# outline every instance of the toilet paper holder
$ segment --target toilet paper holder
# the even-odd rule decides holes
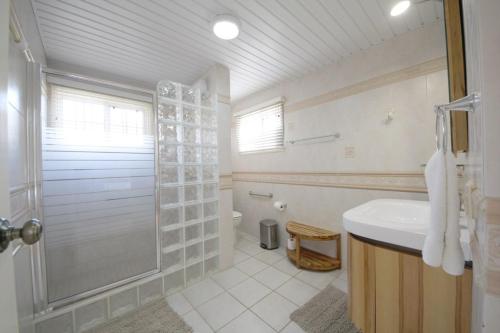
[[[273,207],[279,211],[284,211],[287,207],[287,203],[280,201],[276,201],[275,203],[274,201]]]

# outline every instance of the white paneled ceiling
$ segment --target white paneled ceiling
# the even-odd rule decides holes
[[[153,0],[32,0],[49,65],[61,62],[147,83],[152,87],[161,79],[169,79],[188,84],[192,83],[216,63],[224,64],[231,69],[231,98],[237,99],[285,80],[297,78],[403,33],[443,18],[442,3],[431,1],[411,7],[405,14],[399,17],[390,17],[389,12],[394,0]],[[231,13],[241,19],[241,33],[237,39],[230,41],[219,40],[211,32],[210,22],[216,14]]]

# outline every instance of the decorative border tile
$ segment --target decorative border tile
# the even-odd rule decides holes
[[[401,172],[385,173],[370,173],[364,172],[350,173],[325,173],[303,172],[233,172],[233,181],[246,182],[268,183],[307,186],[348,188],[355,189],[384,190],[389,191],[425,193],[427,192],[423,173],[405,173]]]

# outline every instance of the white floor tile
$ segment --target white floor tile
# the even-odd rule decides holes
[[[181,316],[193,310],[193,307],[181,293],[177,293],[167,297],[167,302],[174,311]]]
[[[242,237],[241,237],[237,239],[234,244],[234,247],[237,249],[244,248],[242,247],[248,246],[249,243],[253,243],[249,241]]]
[[[250,256],[247,254],[239,250],[235,249],[234,248],[233,257],[233,265],[235,265],[249,258]]]
[[[265,251],[260,253],[255,256],[255,258],[264,262],[267,264],[271,265],[283,259],[283,256],[276,250],[267,250]]]
[[[232,321],[224,327],[218,332],[223,333],[274,333],[275,331],[263,321],[253,313],[248,310]]]
[[[275,291],[299,306],[301,306],[304,304],[320,291],[293,277]]]
[[[197,310],[200,314],[211,327],[216,331],[244,312],[247,309],[242,305],[234,298],[226,292],[218,296],[200,306]]]
[[[277,250],[279,254],[280,254],[284,257],[288,256],[287,255],[287,250],[286,246],[280,246]]]
[[[212,276],[213,280],[227,290],[249,278],[248,275],[237,269],[233,267],[231,268],[216,274]]]
[[[258,237],[256,237],[247,233],[243,231],[238,231],[238,236],[244,239],[248,240],[252,242],[257,242],[259,241]]]
[[[348,285],[347,281],[340,278],[336,279],[331,283],[338,289],[341,290],[346,293],[348,292]]]
[[[289,317],[291,313],[297,309],[297,306],[280,295],[274,292],[262,299],[250,309],[255,313],[268,324],[273,328],[278,331],[285,327],[288,323],[290,321]]]
[[[291,278],[291,276],[280,271],[273,267],[269,267],[254,275],[253,278],[260,282],[269,288],[274,290],[280,286],[285,282]]]
[[[196,307],[205,302],[213,298],[225,290],[209,278],[208,278],[184,290],[183,294],[192,305]]]
[[[252,278],[250,278],[242,283],[230,289],[229,292],[241,303],[247,307],[250,307],[256,303],[271,292],[271,290]]]
[[[295,323],[296,322],[291,321],[280,333],[306,333],[302,328]]]
[[[240,237],[235,243],[235,247],[237,248],[241,248],[247,246],[248,244],[252,244],[257,243],[251,240],[249,240],[244,237]]]
[[[261,248],[257,242],[251,242],[245,239],[242,239],[236,244],[236,248],[249,255],[252,256],[259,254],[261,252],[265,251],[265,250]]]
[[[250,258],[246,260],[235,266],[243,272],[251,276],[260,271],[270,266],[258,260],[253,258]]]
[[[304,270],[302,270],[297,268],[296,265],[291,262],[288,258],[285,258],[280,261],[276,263],[273,264],[273,268],[274,267],[283,272],[289,275],[293,276]]]
[[[244,333],[273,332],[278,331],[286,333],[305,333],[300,327],[289,319],[290,314],[330,283],[343,291],[347,291],[347,274],[345,270],[330,272],[312,272],[299,269],[279,250],[264,250],[260,248],[256,239],[250,236],[239,238],[234,252],[233,260],[234,266],[224,271],[219,272],[179,293],[167,297],[167,302],[193,329],[195,333],[202,333],[218,331],[224,333],[238,332]]]
[[[300,272],[294,277],[314,287],[319,289],[323,289],[328,286],[329,283],[340,276],[341,272],[338,270],[325,272],[317,271],[308,271],[304,270]]]
[[[193,329],[193,333],[213,333],[213,331],[210,327],[204,320],[197,311],[194,310],[182,316],[183,320]]]

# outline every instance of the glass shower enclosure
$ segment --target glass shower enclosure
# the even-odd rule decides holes
[[[100,299],[100,307],[114,313],[113,305],[126,310],[142,302],[141,281],[160,281],[159,287],[146,297],[154,297],[154,293],[168,294],[192,284],[218,269],[219,263],[219,184],[217,134],[217,116],[214,96],[207,91],[169,81],[159,81],[152,102],[59,84],[56,79],[48,87],[48,104],[41,118],[40,178],[41,182],[41,214],[45,231],[38,257],[34,258],[35,275],[42,278],[34,279],[34,292],[42,300],[35,305],[39,313],[64,306],[89,297]],[[127,304],[109,303],[116,286],[127,289],[131,285]],[[101,318],[109,318],[109,314],[102,314]]]

